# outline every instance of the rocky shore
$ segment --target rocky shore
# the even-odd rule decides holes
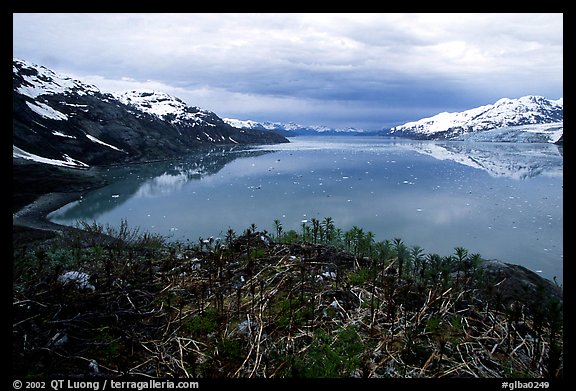
[[[81,198],[86,192],[106,184],[104,180],[99,177],[97,168],[86,170],[73,169],[26,162],[15,158],[12,166],[13,182],[12,209],[13,214],[12,229],[14,246],[32,241],[49,239],[57,233],[72,229],[67,227],[50,222],[46,217],[52,212],[69,203]]]
[[[83,194],[82,192],[72,192],[70,193],[50,193],[44,194],[30,204],[25,206],[13,214],[13,226],[26,227],[26,228],[50,231],[61,231],[67,227],[50,222],[47,217],[50,213],[69,203],[77,200],[81,198]]]

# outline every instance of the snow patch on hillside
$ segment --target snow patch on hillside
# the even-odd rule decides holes
[[[88,168],[88,165],[65,154],[63,156],[65,160],[52,159],[43,157],[33,154],[27,152],[13,145],[13,158],[21,158],[35,162],[53,165],[66,167],[81,168]]]
[[[43,117],[48,119],[57,120],[66,120],[69,118],[64,114],[43,103],[37,102],[36,103],[26,102],[27,106],[33,111]]]

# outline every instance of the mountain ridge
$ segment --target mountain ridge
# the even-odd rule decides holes
[[[363,130],[352,127],[344,128],[337,128],[320,125],[303,125],[292,122],[285,123],[281,122],[265,121],[244,120],[229,118],[222,118],[225,122],[236,128],[275,131],[287,137],[318,135],[363,135],[371,133]]]
[[[390,128],[387,132],[388,135],[418,139],[445,140],[496,141],[545,142],[557,142],[563,138],[563,98],[552,100],[536,95],[528,95],[516,99],[504,98],[500,99],[493,104],[485,105],[459,112],[442,112],[433,116],[410,122]],[[527,138],[526,132],[531,133]]]
[[[102,93],[99,88],[24,60],[13,58],[13,159],[21,159],[66,167],[81,168],[98,165],[148,161],[175,157],[204,145],[264,144],[288,142],[286,138],[274,132],[257,130],[238,129],[227,124],[213,112],[195,107],[189,107],[180,99],[167,94],[151,91],[129,91],[122,94]]]

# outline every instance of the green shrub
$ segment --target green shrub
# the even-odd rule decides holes
[[[206,335],[210,333],[215,331],[217,327],[217,321],[218,315],[216,309],[208,309],[201,315],[192,316],[187,319],[183,322],[183,328],[193,336],[199,336]]]
[[[299,377],[310,378],[326,378],[347,377],[351,375],[353,371],[359,368],[361,363],[361,355],[364,349],[361,338],[353,326],[347,326],[339,331],[333,339],[327,332],[321,329],[315,331],[313,341],[309,348],[302,355],[295,358],[293,364],[292,373]]]

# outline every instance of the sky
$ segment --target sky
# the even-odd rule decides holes
[[[365,130],[380,130],[444,112],[455,112],[493,103],[501,98],[516,98],[526,95],[540,95],[550,99],[563,98],[563,13],[397,13],[175,13],[13,13],[13,56],[95,85],[104,93],[145,88],[166,92],[179,98],[188,104],[212,111],[221,117],[260,121],[285,122],[341,128],[353,127]]]

